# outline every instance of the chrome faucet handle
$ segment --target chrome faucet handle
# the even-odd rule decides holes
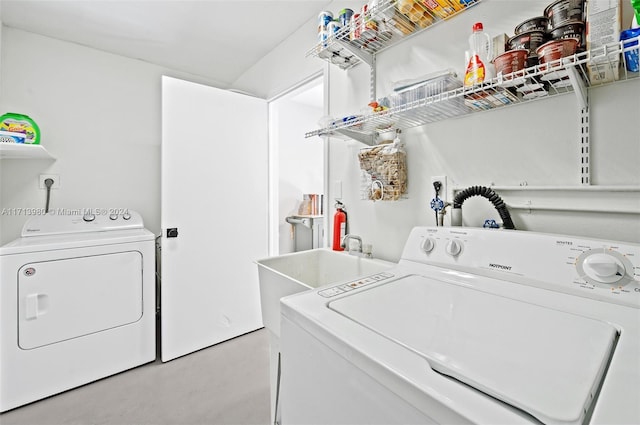
[[[362,253],[362,241],[361,237],[354,235],[348,234],[343,237],[341,244],[341,247],[349,252],[351,252],[351,250],[347,243],[350,239],[354,239],[358,241],[358,247],[357,252]]]
[[[343,249],[346,248],[347,248],[346,243],[348,239],[349,239],[351,235],[349,234],[344,234],[346,235],[342,237],[340,245]]]

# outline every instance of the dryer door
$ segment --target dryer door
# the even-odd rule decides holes
[[[142,316],[143,309],[142,296],[142,256],[140,252],[132,251],[103,255],[82,257],[30,263],[21,267],[18,273],[18,342],[21,349],[31,349],[99,332],[138,321]]]

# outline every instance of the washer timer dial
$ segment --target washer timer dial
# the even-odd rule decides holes
[[[428,253],[432,251],[435,247],[435,240],[432,238],[425,238],[421,243],[421,248],[423,252]]]
[[[627,272],[634,269],[632,265],[623,255],[616,251],[604,249],[593,249],[584,252],[577,258],[576,267],[580,276],[590,283],[599,286],[610,286],[617,285],[624,286],[632,279]]]
[[[455,257],[459,255],[461,253],[463,244],[462,243],[462,242],[456,239],[451,239],[447,244],[445,249],[447,253],[451,256]]]

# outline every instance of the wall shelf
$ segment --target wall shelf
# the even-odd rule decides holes
[[[451,2],[446,8],[436,3],[434,9],[430,8],[419,2],[388,0],[380,0],[375,6],[363,13],[354,21],[344,26],[334,33],[328,35],[326,39],[320,40],[312,49],[307,52],[306,57],[318,57],[344,70],[349,69],[364,61],[370,68],[370,98],[373,102],[376,98],[376,58],[377,54],[434,26],[448,20],[478,4],[482,0],[461,0],[457,2]]]
[[[373,67],[376,54],[453,17],[460,13],[481,2],[481,0],[468,0],[458,3],[452,1],[448,11],[441,7],[434,10],[419,3],[407,3],[414,7],[410,10],[405,10],[400,3],[394,0],[380,0],[378,4],[359,17],[354,23],[342,27],[334,34],[330,34],[326,40],[319,41],[315,46],[306,53],[306,57],[317,57],[337,66],[342,69],[350,69],[363,61]],[[362,33],[356,38],[351,37],[352,33],[359,29],[366,31],[366,23],[371,20],[375,21],[378,25],[377,30],[369,34]]]
[[[56,159],[41,145],[22,144],[14,143],[0,143],[0,159]]]
[[[640,81],[639,74],[626,71],[623,51],[631,50],[631,47],[624,48],[623,43],[614,43],[593,50],[580,53],[545,64],[533,66],[512,74],[497,77],[486,83],[469,87],[462,87],[404,103],[394,102],[391,95],[392,105],[389,109],[375,113],[339,118],[327,127],[306,133],[305,138],[317,136],[334,136],[350,138],[369,145],[375,144],[377,132],[394,128],[402,130],[452,118],[483,111],[499,109],[506,106],[531,102],[569,93],[576,93],[579,109],[588,109],[587,95],[589,87],[598,87],[605,84],[594,84],[590,82],[588,67],[594,64],[619,67],[619,77],[614,83],[630,80]]]

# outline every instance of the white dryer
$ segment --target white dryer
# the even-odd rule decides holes
[[[492,424],[640,424],[640,244],[524,232],[466,228],[417,228],[411,232],[398,266],[379,273],[287,297],[281,300],[281,358],[282,370],[277,421],[282,424],[370,424],[467,423]]]
[[[21,237],[0,248],[0,413],[154,360],[155,354],[155,236],[144,228],[142,217],[132,210],[122,214],[100,215],[96,213],[80,215],[49,214],[32,218],[24,226]]]

